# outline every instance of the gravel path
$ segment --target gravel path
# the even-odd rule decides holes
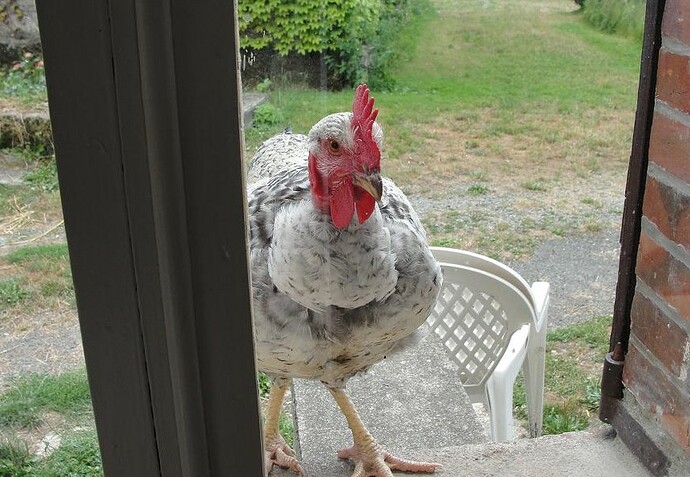
[[[549,326],[556,327],[580,322],[599,316],[612,314],[618,270],[619,248],[618,238],[624,200],[625,174],[613,171],[562,184],[547,193],[537,193],[523,189],[496,191],[477,196],[468,194],[466,186],[459,186],[436,198],[416,196],[410,198],[421,217],[441,211],[458,211],[460,216],[454,220],[460,235],[465,227],[483,227],[489,234],[500,224],[511,227],[518,233],[526,220],[534,227],[546,229],[558,224],[567,224],[568,230],[563,236],[540,241],[529,258],[505,261],[529,282],[548,281],[551,287]],[[601,229],[595,233],[582,233],[583,226],[588,223],[601,224]],[[591,199],[595,206],[582,203],[584,198]]]
[[[549,327],[551,328],[584,321],[600,315],[612,315],[617,276],[619,251],[618,235],[616,231],[609,231],[605,233],[573,238],[548,240],[538,246],[533,256],[528,260],[513,262],[509,264],[530,283],[537,281],[546,281],[550,283],[550,292]]]

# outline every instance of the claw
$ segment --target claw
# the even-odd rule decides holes
[[[298,460],[296,459],[294,450],[281,438],[279,438],[269,447],[265,450],[264,457],[265,476],[269,474],[273,466],[276,465],[282,468],[290,470],[300,475],[304,475],[305,473],[303,468]]]
[[[413,461],[397,457],[386,451],[377,448],[376,456],[370,456],[360,450],[355,446],[338,450],[338,457],[342,459],[349,459],[355,463],[355,468],[352,477],[394,477],[392,471],[399,471],[417,473],[433,473],[441,467],[441,464],[435,463]]]

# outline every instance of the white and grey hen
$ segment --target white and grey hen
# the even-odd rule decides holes
[[[307,136],[286,132],[269,139],[257,150],[248,170],[251,261],[256,346],[258,367],[273,379],[264,429],[267,474],[274,464],[302,473],[303,469],[278,432],[278,416],[286,390],[292,378],[318,379],[327,387],[344,413],[353,434],[354,446],[339,452],[339,456],[355,462],[354,477],[392,477],[391,469],[416,472],[433,472],[439,465],[396,458],[383,450],[367,431],[344,390],[347,379],[363,371],[412,341],[434,304],[441,286],[441,270],[428,248],[423,227],[405,195],[388,179],[380,176],[380,151],[383,135],[376,119],[378,112],[365,84],[356,89],[352,112],[331,114],[315,124]]]

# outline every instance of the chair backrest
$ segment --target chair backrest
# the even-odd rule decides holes
[[[491,374],[506,350],[507,345],[513,333],[527,324],[532,324],[535,319],[534,308],[522,291],[512,284],[500,277],[480,269],[441,261],[443,276],[443,286],[436,304],[425,324],[441,338],[449,355],[459,368],[461,382],[467,387],[482,386]]]
[[[506,265],[489,257],[468,251],[457,249],[442,247],[431,247],[432,252],[437,261],[479,269],[497,276],[501,278],[514,286],[524,294],[533,306],[535,306],[535,301],[529,284],[515,271]]]

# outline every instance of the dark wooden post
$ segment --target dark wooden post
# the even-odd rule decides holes
[[[60,0],[38,0],[37,7],[45,59],[49,97],[63,206],[88,372],[106,475],[187,476],[262,475],[262,463],[251,322],[247,256],[235,10],[232,1]]]
[[[636,283],[635,269],[640,238],[642,210],[648,163],[648,154],[654,106],[658,58],[661,45],[661,24],[666,0],[648,0],[646,8],[645,27],[633,139],[626,186],[624,207],[620,237],[621,249],[609,351],[604,361],[602,376],[602,393],[600,403],[600,420],[611,423],[617,411],[619,401],[623,396],[622,373],[629,340],[631,323],[630,316]]]

